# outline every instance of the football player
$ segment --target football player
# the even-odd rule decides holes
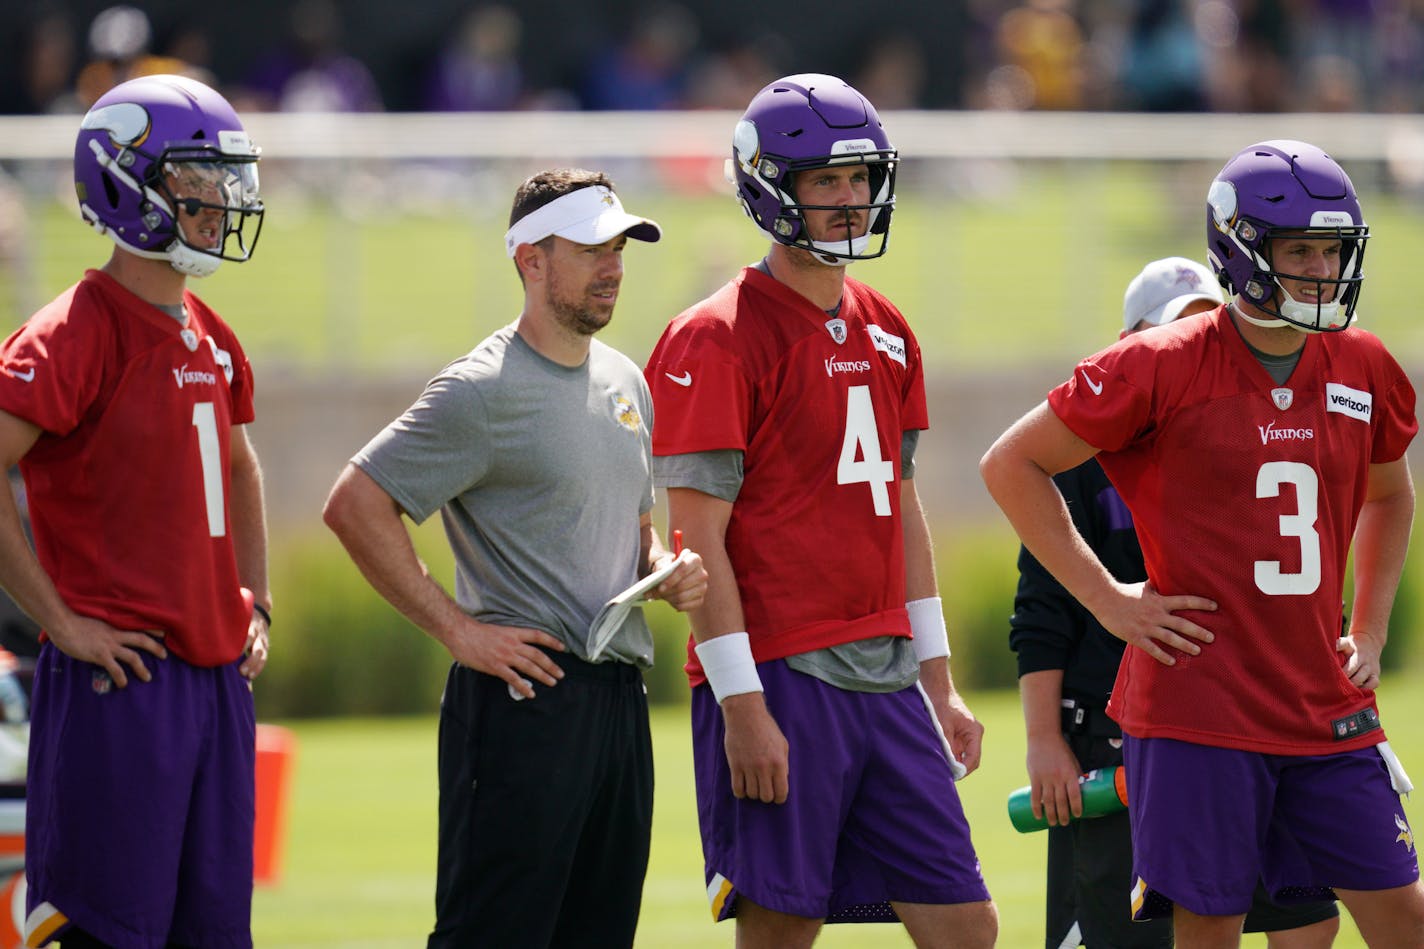
[[[1339,895],[1370,946],[1424,946],[1424,892],[1400,796],[1410,785],[1386,743],[1373,695],[1413,516],[1414,493],[1404,451],[1416,433],[1415,390],[1378,338],[1351,325],[1359,299],[1368,231],[1353,186],[1342,168],[1319,148],[1293,140],[1253,144],[1228,161],[1209,188],[1206,212],[1208,258],[1233,299],[1209,314],[1134,335],[1079,363],[1071,378],[1001,436],[980,462],[984,480],[1029,550],[1106,629],[1128,643],[1106,711],[1124,731],[1134,862],[1133,910],[1139,919],[1170,912],[1180,946],[1235,946],[1258,877],[1278,903]],[[1143,584],[1116,581],[1078,535],[1050,476],[1096,456],[1130,509],[1142,545],[1147,577]],[[1355,594],[1347,635],[1341,637],[1344,574],[1353,538]]]
[[[644,369],[658,414],[653,439],[656,478],[668,489],[669,521],[703,555],[710,577],[706,604],[693,612],[688,671],[692,683],[695,771],[708,890],[715,919],[735,917],[738,947],[810,946],[824,921],[902,921],[918,946],[988,947],[996,940],[997,921],[952,778],[979,765],[982,729],[953,687],[929,534],[912,475],[917,436],[928,425],[921,353],[906,319],[883,295],[847,275],[846,265],[885,253],[893,212],[897,155],[872,104],[842,79],[805,73],[770,83],[754,97],[734,132],[730,171],[744,210],[771,242],[767,256],[670,323]]]
[[[246,427],[253,419],[253,373],[233,330],[185,286],[188,277],[212,274],[224,260],[247,260],[255,246],[265,208],[258,194],[257,151],[226,99],[192,79],[157,74],[121,83],[100,98],[82,120],[73,164],[82,217],[115,243],[110,259],[35,314],[0,347],[0,456],[6,466],[18,462],[25,481],[37,557],[28,548],[10,492],[0,492],[0,582],[45,632],[33,693],[26,836],[28,891],[27,945],[222,947],[249,946],[253,859],[255,725],[251,682],[265,666],[270,617],[262,479]]]
[[[1126,643],[1110,634],[1024,549],[1018,559],[1020,576],[1010,624],[1010,647],[1016,652],[1027,739],[1027,762],[1033,805],[1048,821],[1045,949],[1081,945],[1094,949],[1171,949],[1174,943],[1170,917],[1134,923],[1129,907],[1132,863],[1129,815],[1124,811],[1088,820],[1070,820],[1083,810],[1078,778],[1085,771],[1122,766],[1122,733],[1105,710]],[[1095,458],[1054,477],[1077,529],[1114,576],[1124,582],[1142,581],[1146,575],[1130,513]],[[1119,338],[1218,308],[1222,303],[1219,281],[1204,264],[1180,256],[1151,261],[1127,286]],[[1259,886],[1242,931],[1267,932],[1270,949],[1327,949],[1339,927],[1339,909],[1332,899],[1277,907]]]

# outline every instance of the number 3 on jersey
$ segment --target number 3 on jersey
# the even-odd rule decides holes
[[[1258,589],[1269,595],[1307,595],[1317,592],[1321,582],[1321,557],[1319,532],[1314,528],[1318,515],[1318,477],[1310,466],[1296,462],[1274,461],[1263,464],[1257,473],[1256,498],[1272,498],[1280,496],[1282,484],[1292,484],[1295,489],[1297,511],[1293,514],[1282,514],[1279,518],[1280,535],[1284,538],[1295,538],[1299,544],[1300,571],[1296,573],[1283,572],[1281,561],[1258,561],[1254,562],[1255,582]]]
[[[882,458],[876,420],[868,385],[851,386],[847,392],[846,426],[837,469],[837,483],[841,485],[865,483],[869,486],[875,514],[879,516],[891,516],[892,510],[888,485],[896,478],[894,463]]]

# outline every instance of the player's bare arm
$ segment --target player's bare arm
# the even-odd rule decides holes
[[[498,626],[480,622],[467,615],[430,575],[417,556],[399,506],[376,482],[354,465],[348,464],[334,486],[323,510],[324,523],[336,534],[371,586],[415,625],[442,643],[459,664],[498,677],[527,699],[534,695],[530,679],[552,687],[565,673],[540,647],[563,652],[564,646],[550,633],[529,628]]]
[[[954,755],[970,774],[978,767],[982,754],[983,725],[974,717],[954,686],[948,657],[941,656],[920,662],[920,682],[929,698]],[[901,480],[901,507],[906,569],[906,600],[914,601],[938,595],[931,536],[914,480],[906,478]]]
[[[1063,669],[1045,669],[1021,675],[1019,682],[1027,737],[1026,768],[1030,782],[1030,799],[1034,817],[1044,817],[1050,826],[1068,825],[1070,817],[1082,817],[1081,792],[1077,778],[1081,772],[1081,764],[1063,736],[1061,714]]]
[[[230,499],[229,512],[235,556],[242,585],[252,592],[255,601],[266,613],[254,610],[250,620],[243,662],[238,671],[251,682],[264,670],[269,654],[269,638],[268,617],[272,608],[267,569],[267,539],[263,485],[260,465],[244,424],[232,427],[230,443]]]
[[[1212,632],[1178,614],[1182,611],[1215,611],[1215,601],[1196,595],[1161,596],[1147,583],[1123,584],[1112,576],[1074,527],[1062,497],[1051,476],[1082,463],[1097,451],[1071,431],[1044,401],[1003,433],[980,461],[980,472],[988,489],[1028,549],[1084,607],[1094,614],[1108,631],[1168,666],[1177,662],[1164,646],[1194,656],[1214,638]]]
[[[746,629],[736,578],[725,547],[725,534],[732,507],[731,503],[690,488],[668,489],[669,521],[673,528],[681,530],[685,545],[701,552],[708,579],[706,595],[701,606],[688,612],[694,638],[700,643],[721,635]],[[720,703],[726,730],[726,750],[734,795],[740,798],[752,798],[768,803],[784,803],[789,792],[789,744],[767,707],[761,691],[728,696]]]
[[[58,648],[71,657],[102,666],[118,688],[126,687],[130,673],[145,682],[152,678],[140,655],[141,650],[162,659],[167,655],[160,636],[138,631],[119,630],[101,621],[76,614],[63,601],[53,583],[35,557],[26,539],[13,495],[7,490],[0,492],[0,583],[20,607],[40,625]],[[40,437],[41,430],[29,422],[0,410],[0,461],[6,471],[23,457]]]
[[[682,554],[683,562],[668,578],[651,592],[652,598],[663,600],[676,609],[685,613],[701,605],[705,597],[707,586],[707,574],[700,555],[690,546],[678,551],[667,550],[652,523],[651,514],[643,514],[640,519],[642,568],[640,577],[652,572]]]
[[[1415,505],[1414,490],[1406,456],[1395,461],[1371,466],[1365,499],[1356,528],[1353,543],[1355,566],[1355,595],[1349,634],[1341,639],[1338,649],[1347,656],[1344,672],[1353,684],[1362,689],[1375,689],[1379,683],[1381,653],[1387,640],[1390,613],[1404,564]]]

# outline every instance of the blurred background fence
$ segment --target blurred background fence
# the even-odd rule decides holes
[[[411,114],[255,113],[246,124],[265,152],[261,172],[268,217],[255,258],[194,286],[236,327],[258,374],[258,420],[252,429],[267,475],[278,626],[275,658],[258,691],[264,716],[429,711],[437,700],[446,657],[369,592],[318,518],[325,492],[348,457],[415,397],[430,374],[519,313],[521,288],[501,245],[513,189],[528,173],[571,163],[610,171],[629,209],[659,219],[666,232],[660,245],[630,247],[619,308],[604,338],[641,363],[667,320],[764,253],[764,241],[736,207],[721,173],[736,112],[684,112],[555,112]],[[1295,137],[1321,144],[1344,164],[1358,187],[1372,231],[1360,323],[1384,339],[1413,375],[1424,362],[1424,323],[1416,315],[1424,290],[1424,119],[1414,115],[1045,113],[890,111],[882,117],[903,158],[890,254],[852,270],[896,300],[917,330],[929,369],[932,429],[923,441],[919,485],[931,517],[962,687],[1012,685],[1014,667],[1005,642],[1017,546],[980,485],[974,465],[993,437],[1066,375],[1076,360],[1116,339],[1125,284],[1147,260],[1171,254],[1203,256],[1206,187],[1226,158],[1254,140]],[[0,116],[0,329],[8,331],[108,254],[109,243],[78,222],[69,170],[77,119],[72,116]],[[685,693],[678,670],[686,628],[674,614],[657,605],[649,611],[660,641],[653,697],[677,701]],[[1395,621],[1394,656],[1406,659],[1421,585],[1411,567]],[[419,546],[437,574],[449,578],[449,560],[434,522],[419,529]]]

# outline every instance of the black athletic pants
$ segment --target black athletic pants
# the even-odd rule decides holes
[[[633,944],[649,854],[653,799],[653,764],[645,686],[636,667],[619,663],[590,664],[564,654],[551,654],[567,674],[555,687],[536,685],[534,699],[514,702],[502,680],[456,665],[451,669],[441,707],[439,739],[439,845],[436,896],[437,924],[428,941],[428,949],[558,949],[562,947],[625,949]]]

